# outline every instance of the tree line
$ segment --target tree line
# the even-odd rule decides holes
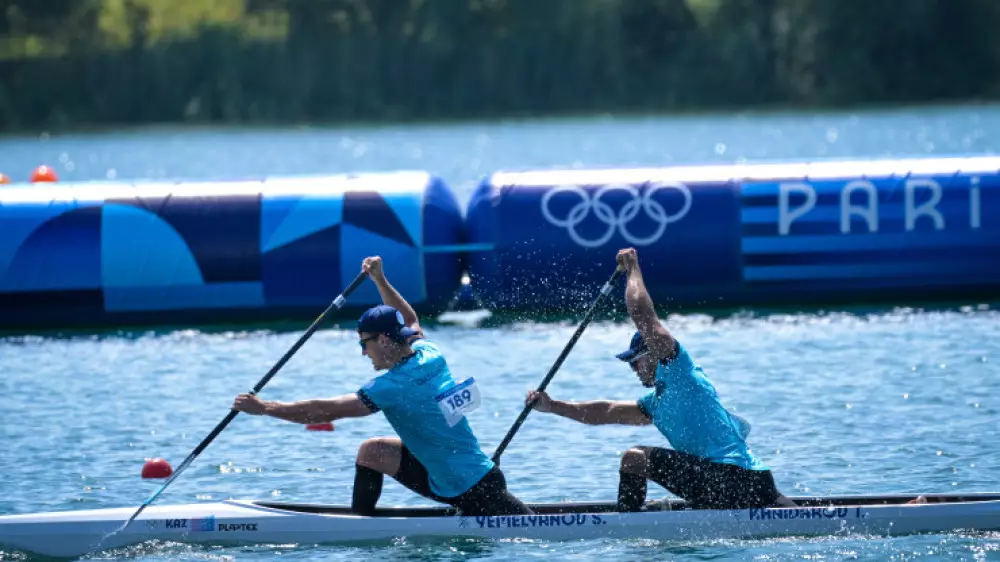
[[[1000,21],[1000,1],[983,0],[212,0],[0,0],[0,129],[185,122],[214,123],[272,123],[454,119],[608,112],[681,111],[741,107],[818,107],[989,99],[997,95],[1000,35],[991,31]]]

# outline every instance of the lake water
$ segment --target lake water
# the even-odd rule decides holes
[[[711,376],[725,403],[753,423],[750,445],[774,471],[779,487],[788,494],[997,491],[1000,455],[992,446],[1000,428],[1000,314],[994,303],[969,302],[946,310],[922,307],[764,314],[750,311],[713,317],[690,313],[669,316],[666,324]],[[724,115],[311,129],[160,129],[0,138],[0,171],[23,180],[38,163],[54,164],[62,179],[219,178],[421,168],[440,173],[457,191],[463,206],[479,177],[498,168],[647,165],[694,162],[994,153],[1000,145],[1000,109],[993,107],[942,107],[865,113]],[[139,478],[144,458],[165,457],[176,467],[226,414],[234,396],[250,388],[297,339],[301,329],[166,330],[53,337],[17,336],[0,340],[0,482],[0,514],[141,504],[163,483]],[[853,537],[677,543],[614,541],[403,544],[346,548],[325,546],[218,548],[161,545],[95,557],[143,560],[457,560],[554,559],[799,560],[1000,560],[1000,534],[949,534],[898,538]],[[240,415],[158,499],[157,504],[237,498],[269,498],[291,501],[349,503],[356,447],[368,436],[393,434],[382,415],[338,422],[335,432],[306,432],[301,425]],[[442,346],[456,375],[476,374],[486,402],[470,419],[488,453],[493,451],[520,412],[526,390],[536,387],[576,328],[575,320],[514,319],[484,324],[461,314],[456,321],[431,323],[427,333]],[[505,453],[503,465],[512,491],[526,501],[614,500],[621,452],[636,444],[665,445],[652,427],[589,427],[533,411]],[[264,399],[288,400],[353,392],[374,374],[349,327],[319,331],[263,390]],[[630,340],[631,325],[603,320],[590,325],[548,389],[561,399],[636,399],[643,391],[632,373],[612,356]],[[383,504],[417,505],[426,502],[387,479]],[[22,553],[0,551],[0,560],[23,559]],[[665,490],[651,484],[650,498],[666,496]]]

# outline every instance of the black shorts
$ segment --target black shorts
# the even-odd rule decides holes
[[[508,491],[504,475],[498,466],[494,466],[484,477],[467,491],[456,497],[444,497],[438,495],[431,490],[428,471],[404,444],[401,454],[400,466],[395,479],[409,489],[429,499],[455,507],[461,511],[463,515],[474,516],[532,514],[531,510]]]
[[[781,495],[777,489],[772,474],[769,470],[750,470],[735,465],[712,462],[696,456],[670,449],[654,447],[644,447],[648,452],[648,478],[698,508],[736,509],[774,506]]]

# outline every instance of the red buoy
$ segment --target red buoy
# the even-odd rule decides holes
[[[4,174],[0,172],[0,184],[6,184],[10,183],[10,178]]]
[[[328,423],[323,423],[307,424],[306,429],[310,431],[333,431],[334,427],[332,423],[326,422]]]
[[[44,165],[40,165],[31,173],[31,182],[57,182],[58,178],[56,173],[51,167]]]
[[[166,478],[172,475],[173,471],[172,467],[165,459],[159,458],[154,458],[152,459],[147,459],[142,469],[141,477],[145,479]]]

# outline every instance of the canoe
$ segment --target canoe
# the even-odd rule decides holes
[[[691,508],[681,500],[649,501],[643,512],[616,513],[614,503],[580,502],[529,504],[536,514],[525,516],[464,516],[447,507],[383,507],[373,516],[354,516],[347,506],[246,500],[231,500],[173,505],[150,505],[125,529],[112,535],[137,509],[132,507],[4,515],[0,517],[0,545],[46,556],[70,557],[157,540],[210,545],[293,544],[343,544],[425,538],[451,538],[567,540],[601,538],[638,538],[673,541],[856,534],[887,536],[909,534],[1000,530],[1000,493],[973,493],[965,494],[922,494],[927,503],[910,503],[915,494],[792,497],[799,507],[724,510]]]

